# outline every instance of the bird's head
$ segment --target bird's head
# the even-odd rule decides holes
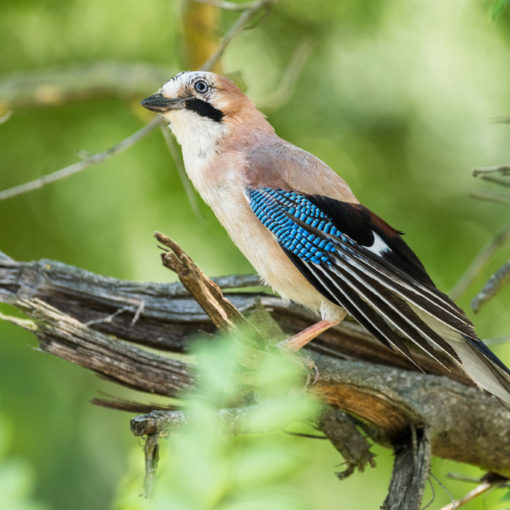
[[[187,71],[178,74],[169,80],[154,94],[141,101],[142,106],[150,110],[161,114],[169,123],[180,144],[184,147],[187,142],[194,141],[194,145],[200,144],[199,139],[217,142],[227,134],[232,134],[234,129],[240,130],[242,126],[258,128],[260,124],[265,124],[264,117],[254,106],[248,97],[244,95],[234,83],[222,76],[210,72],[196,71]]]

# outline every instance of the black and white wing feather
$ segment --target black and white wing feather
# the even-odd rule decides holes
[[[472,324],[461,310],[444,294],[436,288],[419,260],[402,239],[400,233],[362,205],[342,202],[327,197],[271,188],[247,188],[247,195],[255,215],[275,236],[285,253],[313,286],[330,301],[343,307],[378,339],[414,362],[405,341],[411,342],[442,365],[448,359],[458,363],[477,384],[510,403],[510,371],[477,337]]]

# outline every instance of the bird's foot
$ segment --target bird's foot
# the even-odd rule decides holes
[[[321,320],[315,324],[277,344],[277,347],[288,352],[293,353],[299,350],[323,332],[333,326],[337,325],[341,320],[333,321]]]

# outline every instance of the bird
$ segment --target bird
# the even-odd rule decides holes
[[[180,144],[186,172],[198,192],[265,283],[283,298],[299,304],[319,314],[321,319],[311,326],[284,341],[286,350],[295,352],[326,330],[339,324],[348,313],[379,341],[423,370],[409,346],[413,345],[439,366],[447,369],[447,363],[458,366],[477,386],[510,405],[510,370],[477,336],[473,325],[462,310],[445,294],[438,290],[419,259],[402,238],[403,234],[359,202],[344,179],[317,157],[279,137],[272,126],[249,98],[229,79],[211,72],[185,71],[172,77],[155,93],[141,101],[142,106],[162,116]]]

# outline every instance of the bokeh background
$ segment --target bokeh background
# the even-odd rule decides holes
[[[449,291],[480,249],[510,221],[509,206],[470,199],[471,191],[494,188],[471,177],[471,169],[510,161],[510,126],[490,122],[490,118],[510,113],[510,12],[492,22],[488,0],[394,0],[374,1],[280,0],[268,15],[229,46],[222,64],[224,73],[233,74],[265,112],[281,136],[319,156],[346,179],[362,202],[403,232],[441,289]],[[187,66],[181,3],[173,0],[44,0],[3,0],[0,12],[0,114],[13,107],[11,119],[0,125],[0,190],[28,181],[76,161],[80,154],[101,151],[139,129],[153,117],[139,106],[139,99],[153,92],[163,80]],[[161,133],[157,129],[129,150],[79,174],[29,194],[0,202],[0,249],[19,261],[50,258],[114,277],[137,280],[169,281],[173,276],[161,267],[152,234],[157,229],[174,237],[209,275],[253,271],[202,202],[199,217],[193,213]],[[0,491],[11,509],[120,509],[127,476],[143,461],[141,444],[128,433],[129,415],[92,406],[87,402],[101,391],[119,394],[119,390],[79,368],[37,352],[34,337],[4,322],[0,326]],[[342,459],[327,443],[302,439],[296,445],[306,462],[304,471],[286,483],[310,501],[310,508],[377,508],[385,494],[391,471],[391,453],[377,447],[378,468],[339,483],[332,474]],[[99,63],[107,70],[120,63],[109,86],[97,87],[83,97],[63,98],[50,87],[39,88],[37,98],[19,97],[22,86],[39,75],[74,75],[77,83],[92,80]],[[472,318],[482,338],[510,334],[509,287]],[[468,484],[444,479],[449,471],[477,476],[476,469],[436,459],[432,471],[456,498],[471,489]],[[312,52],[295,81],[274,98],[293,54],[305,40]],[[509,255],[506,247],[458,302],[469,312],[469,300]],[[435,508],[450,501],[447,492],[434,481]],[[138,68],[137,89],[132,95],[126,69],[145,62]],[[238,14],[224,12],[218,21],[220,34],[230,26]],[[485,499],[486,508],[506,508],[499,492]],[[510,344],[493,346],[498,355],[510,364]],[[483,499],[469,508],[482,508]]]

